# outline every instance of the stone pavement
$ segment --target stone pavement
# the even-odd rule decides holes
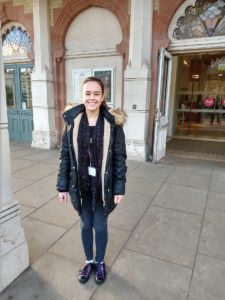
[[[29,246],[30,258],[30,267],[0,294],[0,300],[7,300],[110,300],[225,300],[225,163],[170,157],[155,165],[147,162],[128,161],[127,193],[124,200],[109,217],[109,241],[106,258],[108,269],[108,280],[101,286],[96,286],[93,277],[84,286],[77,281],[77,274],[84,262],[80,238],[79,220],[70,203],[64,204],[59,203],[55,187],[58,164],[58,150],[47,150],[33,149],[23,144],[11,143],[11,152],[14,196],[22,206],[22,223]]]

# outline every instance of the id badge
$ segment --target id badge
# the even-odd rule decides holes
[[[91,166],[89,166],[88,169],[88,174],[91,176],[95,177],[96,175],[96,168],[95,168]]]

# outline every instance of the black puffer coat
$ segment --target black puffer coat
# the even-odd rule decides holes
[[[101,173],[103,206],[104,206],[106,216],[115,208],[114,199],[114,195],[124,195],[125,191],[126,173],[127,169],[126,164],[126,153],[125,138],[122,125],[125,123],[125,116],[120,109],[109,111],[104,108],[102,108],[104,119],[103,155]],[[85,108],[83,104],[82,104],[68,110],[63,114],[65,125],[62,140],[60,155],[60,163],[57,184],[57,190],[61,192],[69,192],[73,206],[77,210],[79,215],[81,215],[82,211],[81,207],[82,201],[79,188],[78,179],[78,154],[77,135],[82,114]]]

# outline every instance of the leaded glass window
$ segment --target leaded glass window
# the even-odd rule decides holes
[[[185,15],[179,18],[177,24],[177,28],[174,30],[173,35],[174,38],[179,40],[182,39],[187,39],[207,37],[220,36],[225,35],[225,1],[221,0],[214,0],[208,1],[202,0],[198,0],[195,2],[195,6],[191,6],[187,7],[185,11]]]
[[[7,32],[2,36],[3,50],[3,56],[12,56],[17,55],[15,56],[22,55],[26,54],[32,51],[32,44],[31,39],[28,35],[28,33],[20,27],[18,26],[14,26],[7,30]]]

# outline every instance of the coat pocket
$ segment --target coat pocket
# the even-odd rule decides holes
[[[76,210],[77,210],[79,215],[81,215],[82,211],[81,208],[81,202],[79,192],[78,190],[72,182],[73,181],[70,181],[69,190],[69,192],[68,190],[71,200],[72,204],[75,209]]]

